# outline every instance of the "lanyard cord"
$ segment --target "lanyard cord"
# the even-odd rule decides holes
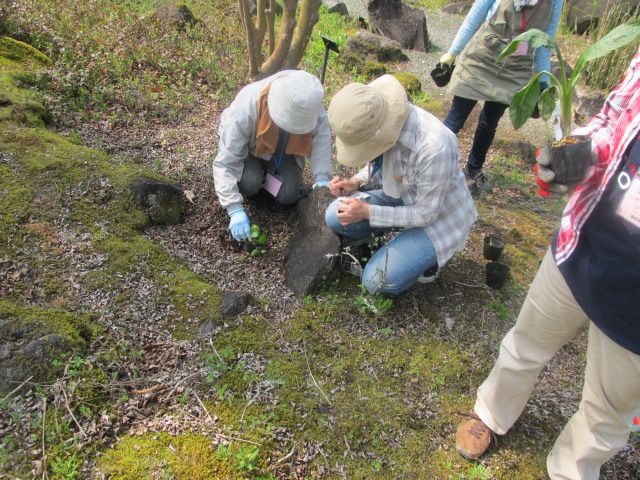
[[[526,31],[527,26],[529,23],[538,12],[538,11],[542,4],[545,0],[540,0],[534,8],[533,6],[533,10],[527,21],[527,19],[525,13],[525,9],[526,7],[521,8],[520,12],[521,14],[521,33],[525,31]],[[557,1],[559,0],[554,0]]]
[[[286,147],[289,139],[289,132],[282,129],[280,129],[279,137],[278,142],[276,149],[276,153],[272,157],[276,167],[275,173],[278,173],[280,165],[284,156]]]
[[[372,179],[376,173],[382,169],[382,165],[383,155],[380,155],[373,160],[373,166],[371,170],[369,178]]]

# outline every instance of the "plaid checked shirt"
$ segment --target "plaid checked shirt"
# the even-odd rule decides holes
[[[590,120],[587,126],[576,130],[574,134],[589,135],[592,140],[592,147],[598,159],[589,176],[575,191],[566,205],[556,239],[555,258],[558,266],[572,254],[579,240],[581,229],[601,198],[608,183],[618,168],[621,160],[631,141],[638,136],[640,129],[640,48],[632,61],[621,82],[610,94],[600,112]]]
[[[371,205],[369,222],[372,227],[423,227],[434,245],[439,266],[443,266],[456,252],[463,249],[471,227],[478,216],[459,164],[459,149],[456,136],[432,115],[417,107],[410,105],[410,111],[397,143],[383,155],[382,171],[370,179],[368,165],[354,176],[362,184],[368,183],[367,189],[382,186],[383,193],[403,200],[404,205],[395,207]]]

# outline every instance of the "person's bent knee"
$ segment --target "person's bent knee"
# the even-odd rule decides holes
[[[254,157],[248,157],[245,161],[242,175],[240,180],[238,183],[238,188],[241,194],[245,197],[251,197],[257,194],[264,184],[265,171],[260,162],[260,160]]]
[[[371,268],[368,264],[364,270],[362,275],[361,282],[362,286],[371,294],[380,293],[388,295],[397,295],[403,292],[406,288],[397,288],[400,287],[390,282],[386,275],[378,268]]]
[[[283,205],[291,205],[296,203],[300,199],[301,195],[302,185],[300,184],[289,184],[283,183],[279,192],[276,198],[277,202]]]

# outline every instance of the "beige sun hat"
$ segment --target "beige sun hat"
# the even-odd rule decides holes
[[[328,110],[328,118],[330,125],[336,136],[337,158],[338,162],[348,167],[359,167],[372,160],[392,147],[397,141],[408,115],[409,103],[405,89],[394,76],[386,74],[366,85],[357,83],[348,84],[333,97]]]
[[[319,113],[322,108],[322,102],[324,90],[319,80],[313,75],[306,71],[285,71],[271,82],[267,102],[269,113],[272,119],[279,127],[292,134],[304,134],[312,132],[316,127]]]

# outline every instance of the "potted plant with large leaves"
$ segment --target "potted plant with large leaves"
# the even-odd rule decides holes
[[[583,177],[591,158],[591,142],[589,137],[570,135],[572,123],[574,92],[578,81],[588,63],[632,42],[640,37],[640,22],[619,25],[584,51],[579,57],[573,70],[569,75],[562,54],[556,40],[542,30],[532,29],[517,36],[499,55],[498,62],[517,51],[520,42],[528,42],[528,46],[533,49],[544,47],[555,50],[560,67],[559,77],[548,71],[539,72],[521,89],[513,96],[509,109],[512,124],[516,130],[524,125],[537,105],[541,117],[548,120],[554,112],[557,100],[559,106],[560,126],[562,133],[562,138],[551,145],[550,151],[551,159],[551,169],[555,172],[555,182],[568,184],[580,181]],[[549,87],[542,91],[538,80],[545,73],[550,78]]]

